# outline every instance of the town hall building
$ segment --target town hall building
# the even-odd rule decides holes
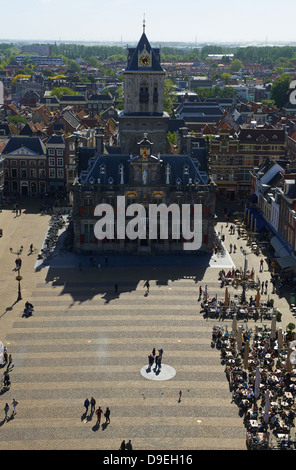
[[[164,87],[165,73],[160,62],[160,50],[152,48],[145,33],[145,26],[137,47],[128,49],[126,69],[124,73],[124,108],[119,117],[119,147],[104,147],[102,143],[97,145],[97,150],[89,160],[87,166],[78,176],[70,189],[73,207],[74,237],[74,251],[110,252],[126,252],[143,254],[182,252],[185,240],[183,236],[182,225],[179,231],[179,238],[176,238],[171,215],[168,216],[168,236],[164,239],[161,235],[159,226],[157,238],[150,238],[148,220],[141,220],[146,227],[146,237],[131,239],[119,236],[116,218],[118,214],[117,207],[118,196],[124,196],[126,208],[132,204],[141,204],[149,214],[149,205],[177,205],[181,209],[183,204],[190,205],[191,224],[194,219],[194,212],[198,205],[202,205],[201,251],[210,251],[214,245],[216,186],[205,171],[202,171],[188,153],[176,154],[167,153],[167,138],[169,115],[164,112]],[[107,204],[114,209],[114,227],[112,227],[113,238],[103,237],[98,239],[95,234],[95,226],[99,219],[95,214],[95,208],[102,204]],[[98,141],[104,137],[98,135]],[[130,222],[127,216],[126,223]]]

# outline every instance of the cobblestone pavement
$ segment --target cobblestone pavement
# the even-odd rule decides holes
[[[245,449],[245,429],[235,404],[231,404],[231,396],[218,350],[210,348],[212,326],[217,322],[203,319],[198,300],[198,287],[207,284],[209,293],[223,298],[224,294],[219,286],[218,273],[222,266],[242,266],[243,260],[241,253],[223,258],[207,260],[202,257],[183,261],[184,265],[173,266],[159,258],[154,266],[144,258],[142,264],[111,256],[107,267],[103,263],[101,269],[88,267],[86,259],[80,272],[76,258],[64,256],[63,268],[59,267],[59,257],[55,257],[47,268],[35,271],[36,255],[27,255],[30,243],[41,246],[49,218],[26,208],[17,219],[11,211],[4,211],[0,216],[4,234],[0,242],[1,270],[0,287],[1,291],[0,338],[13,356],[14,367],[11,372],[12,387],[0,399],[1,410],[15,398],[19,403],[16,416],[8,419],[4,421],[4,410],[0,419],[1,439],[7,449],[100,449],[117,450],[122,440],[132,439],[134,449],[163,450],[223,450]],[[148,380],[141,372],[153,347],[163,349],[163,363],[176,372],[164,376],[164,380]],[[17,247],[19,243],[24,245],[22,290],[23,300],[15,303],[17,295],[13,257],[9,251],[10,246]],[[84,400],[93,396],[104,411],[108,405],[111,411],[111,424],[97,426],[95,417],[84,413]],[[277,300],[283,315],[282,328],[293,318],[284,299]],[[32,317],[22,318],[23,305],[27,299],[32,301],[36,309]],[[144,281],[150,279],[150,293],[145,297]],[[250,264],[259,265],[258,256],[250,255]],[[113,288],[116,281],[119,287],[117,294]],[[270,276],[265,269],[262,280]],[[230,236],[226,234],[226,248]],[[179,390],[183,396],[179,403]]]

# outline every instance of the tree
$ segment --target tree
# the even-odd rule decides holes
[[[59,100],[62,96],[67,95],[77,95],[77,92],[76,92],[71,89],[67,87],[56,87],[52,89],[50,95],[52,96],[56,96]]]
[[[271,87],[270,94],[270,99],[274,101],[276,105],[276,106],[280,108],[284,106],[288,100],[288,93],[290,84],[292,80],[291,76],[287,74],[284,74],[279,77],[275,79]]]
[[[174,82],[170,79],[165,79],[164,82],[164,111],[165,111],[169,114],[171,114],[173,110],[174,96],[175,86]]]
[[[176,145],[177,141],[177,136],[176,132],[171,133],[170,130],[167,134],[167,138],[169,142],[173,145]]]
[[[233,72],[238,72],[242,69],[243,65],[243,64],[240,59],[237,59],[233,60],[233,61],[230,66],[230,71]]]

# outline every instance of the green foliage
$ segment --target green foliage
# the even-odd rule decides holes
[[[17,115],[13,116],[8,116],[8,118],[9,122],[10,122],[16,125],[21,124],[19,123],[26,124],[27,122],[27,121],[24,117]]]
[[[235,59],[239,59],[243,62],[250,62],[265,65],[273,66],[279,58],[291,59],[295,58],[296,50],[296,46],[283,46],[285,47],[277,46],[263,46],[259,47],[255,46],[250,46],[246,47],[238,48],[235,53]]]
[[[270,99],[274,101],[277,107],[281,108],[281,107],[285,105],[288,100],[289,91],[289,87],[292,80],[291,76],[287,74],[284,74],[279,77],[275,79],[271,87],[270,94]]]
[[[169,114],[171,114],[173,110],[174,97],[175,93],[175,86],[174,82],[170,79],[165,79],[164,84],[164,111],[168,113]]]
[[[125,49],[119,46],[105,46],[101,45],[91,46],[87,46],[79,44],[56,44],[51,46],[52,53],[56,54],[57,56],[61,55],[69,59],[73,59],[80,58],[84,60],[88,61],[89,58],[94,57],[100,60],[107,60],[113,55],[121,54],[125,56]]]
[[[272,108],[276,107],[275,101],[273,100],[262,99],[261,101],[263,105],[270,107],[268,108]]]
[[[238,72],[242,69],[243,65],[242,61],[238,59],[237,59],[233,60],[233,61],[230,66],[230,70],[233,72]]]
[[[173,145],[176,145],[177,141],[177,136],[176,132],[170,133],[172,132],[168,132],[167,134],[167,138],[169,142]]]
[[[116,108],[119,110],[123,110],[124,106],[124,99],[123,88],[122,86],[118,86],[116,90],[115,96],[116,104]]]
[[[194,91],[198,94],[201,99],[210,98],[219,98],[217,97],[224,98],[230,98],[234,97],[237,93],[232,87],[228,87],[224,88],[216,86],[212,88],[194,88],[196,89]]]
[[[67,95],[77,95],[77,92],[76,92],[71,89],[67,87],[56,87],[52,89],[50,93],[51,96],[56,96],[59,100],[62,96]]]

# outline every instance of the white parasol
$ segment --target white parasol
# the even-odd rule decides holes
[[[242,348],[242,326],[240,326],[238,327],[237,338],[237,348],[240,352]]]
[[[234,314],[232,324],[232,333],[233,337],[236,337],[238,329],[237,322],[237,318],[236,314]]]
[[[270,335],[271,339],[275,339],[276,337],[276,315],[274,315],[272,316],[271,327],[271,331]]]
[[[244,369],[248,369],[249,352],[249,341],[246,341],[245,344],[244,357],[244,361],[243,363]]]
[[[3,364],[4,360],[4,346],[2,342],[0,340],[0,364]]]
[[[255,385],[254,390],[254,395],[256,400],[257,400],[260,394],[260,390],[261,376],[259,368],[259,366],[257,366],[256,369]]]
[[[292,368],[292,364],[290,360],[290,356],[292,352],[292,350],[289,345],[287,356],[286,363],[285,365],[288,372],[292,372],[293,366]]]
[[[279,354],[282,350],[283,346],[283,340],[282,327],[279,327],[278,332],[278,352]]]
[[[265,404],[264,421],[267,425],[269,421],[269,417],[270,403],[269,390],[266,390],[265,397]]]

